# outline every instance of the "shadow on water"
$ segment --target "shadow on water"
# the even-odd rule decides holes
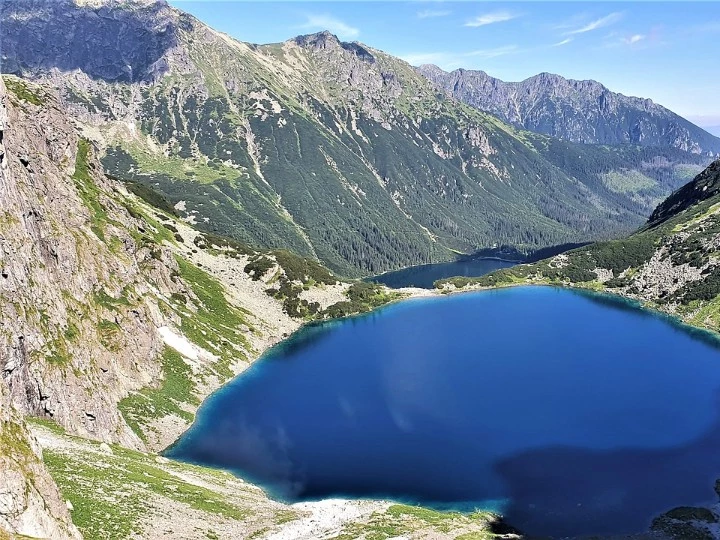
[[[626,448],[601,451],[575,447],[552,447],[529,450],[498,461],[494,468],[506,484],[509,505],[504,510],[504,520],[528,534],[557,537],[598,534],[629,534],[647,531],[653,518],[675,507],[715,504],[717,497],[712,488],[720,475],[720,393],[716,398],[718,413],[715,424],[704,434],[687,444],[667,449]]]
[[[720,477],[720,397],[717,401],[718,415],[714,424],[707,432],[689,443],[667,449],[627,448],[604,450],[562,446],[531,449],[489,464],[495,474],[473,470],[486,467],[466,459],[451,462],[440,460],[431,452],[413,454],[411,449],[427,444],[427,439],[410,437],[395,449],[383,448],[383,456],[374,455],[373,441],[368,440],[365,451],[345,448],[346,441],[330,437],[319,451],[328,455],[323,469],[305,470],[284,451],[288,443],[280,430],[270,437],[248,426],[228,422],[193,450],[191,461],[226,468],[247,479],[265,486],[274,498],[288,502],[318,500],[330,497],[381,498],[412,504],[423,504],[437,509],[467,511],[486,509],[502,513],[504,522],[529,535],[555,538],[569,536],[634,534],[647,531],[653,518],[675,507],[714,504],[714,481]],[[483,441],[493,435],[462,441],[428,419],[438,440],[443,440],[443,453],[464,456],[483,453]],[[363,461],[358,470],[372,473],[366,475],[346,466],[338,467],[331,456],[350,451]],[[395,459],[387,460],[387,452],[399,454]],[[479,486],[475,480],[482,476],[486,482]]]
[[[267,351],[263,356],[281,359],[293,356],[316,344],[320,340],[329,335],[335,325],[332,321],[307,324],[288,338],[280,342]]]
[[[336,319],[306,323],[297,331],[265,352],[263,357],[277,359],[290,358],[304,351],[313,346],[317,346],[322,340],[330,336],[334,328],[348,324],[352,325],[363,324],[369,320],[373,320],[382,317],[382,312],[395,306],[393,305],[388,305],[373,310],[366,313],[358,314]]]

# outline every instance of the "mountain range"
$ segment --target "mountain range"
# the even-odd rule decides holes
[[[0,8],[3,27],[2,70],[56,88],[62,102],[81,123],[86,136],[98,144],[104,169],[117,178],[138,182],[161,192],[185,218],[205,231],[224,234],[258,247],[287,249],[319,260],[339,274],[349,276],[373,274],[403,266],[452,259],[456,254],[509,245],[525,253],[547,246],[615,237],[636,227],[663,197],[698,173],[719,141],[699,130],[689,130],[682,144],[646,138],[621,144],[587,145],[523,130],[448,95],[406,62],[360,43],[344,43],[326,31],[276,44],[256,45],[240,42],[161,2],[7,0]],[[552,83],[540,77],[537,90]],[[654,119],[651,110],[643,118]]]
[[[417,69],[439,88],[461,101],[490,113],[515,126],[573,142],[608,145],[628,144],[644,146],[669,146],[691,152],[711,156],[720,155],[720,139],[669,110],[647,99],[626,96],[612,92],[600,83],[592,80],[571,80],[549,73],[542,73],[520,82],[505,82],[480,71],[459,69],[448,73],[433,65],[422,65]]]
[[[0,337],[0,483],[3,487],[0,534],[48,538],[205,537],[273,536],[295,537],[312,525],[312,530],[354,538],[371,535],[452,538],[458,535],[520,537],[490,513],[447,513],[378,501],[344,501],[302,509],[270,500],[259,489],[222,472],[170,461],[156,454],[187,429],[201,400],[256,358],[263,350],[308,320],[363,311],[400,297],[404,293],[338,279],[313,261],[280,251],[263,252],[227,238],[201,232],[184,221],[165,198],[140,184],[123,183],[103,173],[98,148],[82,136],[71,117],[49,89],[8,75],[0,81],[0,261]],[[450,281],[443,288],[530,282],[601,288],[645,301],[685,318],[688,322],[717,330],[718,262],[714,256],[719,237],[720,160],[658,207],[647,226],[629,238],[595,244],[531,265],[519,266],[478,280]],[[705,508],[674,509],[653,521],[653,533],[634,535],[633,540],[679,540],[707,533],[703,520],[717,520],[714,512]]]

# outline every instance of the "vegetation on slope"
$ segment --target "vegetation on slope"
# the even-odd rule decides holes
[[[37,86],[17,77],[3,75],[3,81],[7,89],[16,99],[30,103],[36,106],[41,106],[45,104],[46,99],[42,90]]]
[[[155,419],[170,415],[176,415],[190,424],[195,416],[187,409],[197,408],[201,401],[196,397],[194,379],[191,368],[175,350],[167,347],[163,351],[160,358],[162,365],[162,379],[158,388],[145,388],[128,396],[119,402],[118,406],[126,422],[143,441],[147,442],[148,431],[154,429],[147,424],[149,419]]]
[[[675,314],[694,325],[720,330],[720,196],[717,190],[720,180],[720,162],[715,162],[692,182],[674,194],[656,210],[649,224],[634,234],[624,239],[593,244],[533,264],[516,266],[477,278],[456,277],[438,281],[435,286],[444,290],[471,287],[492,287],[526,283],[534,283],[576,286],[608,291],[638,299],[653,307]]]
[[[150,530],[156,536],[217,539],[224,538],[261,538],[294,526],[300,519],[313,519],[308,512],[269,500],[261,490],[223,471],[172,461],[155,455],[129,450],[117,445],[107,445],[71,436],[48,421],[32,420],[32,430],[42,443],[44,460],[63,495],[70,502],[73,521],[80,529],[87,540],[117,539],[149,536]],[[420,507],[376,503],[371,506],[376,509],[365,516],[361,513],[351,521],[340,525],[325,525],[326,530],[319,529],[325,536],[339,540],[364,539],[381,540],[406,534],[443,539],[489,539],[497,536],[491,532],[496,516],[483,512],[464,514],[453,512],[440,512]],[[315,521],[314,531],[323,525]]]
[[[230,474],[155,458],[152,454],[146,454],[116,445],[107,446],[69,435],[52,423],[33,420],[34,431],[44,443],[43,458],[64,496],[72,504],[72,520],[80,529],[86,539],[128,538],[141,535],[148,526],[147,517],[155,511],[153,501],[164,498],[204,514],[235,520],[247,518],[251,513],[247,503],[237,504],[241,497],[234,497],[218,487],[227,482],[233,482]],[[247,491],[236,481],[237,494]],[[209,527],[207,531],[197,531],[200,535],[215,534]],[[209,484],[211,488],[205,487],[203,483]]]
[[[53,78],[65,100],[89,122],[98,123],[108,149],[103,164],[112,174],[157,189],[184,217],[195,219],[199,228],[266,249],[284,249],[318,260],[339,276],[360,277],[410,265],[453,259],[455,253],[511,244],[524,252],[551,245],[608,238],[638,226],[655,201],[673,188],[649,164],[666,157],[664,150],[610,149],[569,145],[560,152],[555,140],[514,129],[493,117],[447,97],[403,61],[359,43],[342,43],[329,33],[302,36],[282,44],[255,46],[236,42],[209,29],[192,17],[158,3],[106,6],[112,16],[97,18],[92,8],[67,2],[51,4],[47,21],[20,2],[4,2],[2,9],[9,23],[4,34],[7,69],[22,74],[46,76],[45,67],[60,67],[60,74],[80,70],[78,76]],[[93,55],[74,50],[62,55],[53,19],[68,21],[62,32],[95,49]],[[103,45],[122,23],[128,39],[123,41],[121,69],[116,48]],[[181,71],[165,57],[171,45],[188,63]],[[700,158],[683,152],[666,159],[694,163]],[[149,66],[169,65],[162,77]],[[35,25],[18,24],[30,16]]]

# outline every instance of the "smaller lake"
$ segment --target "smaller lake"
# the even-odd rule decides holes
[[[654,517],[674,507],[712,504],[717,498],[712,487],[720,474],[720,352],[715,339],[611,297],[548,287],[522,287],[400,302],[364,316],[306,327],[275,347],[243,374],[210,397],[200,409],[195,423],[166,454],[177,459],[229,469],[267,489],[275,497],[292,501],[340,496],[384,498],[466,510],[478,507],[502,512],[508,523],[528,534],[554,537],[645,532]]]
[[[496,270],[513,266],[518,263],[490,258],[478,258],[470,260],[414,266],[368,278],[368,281],[375,281],[393,288],[410,287],[416,287],[432,289],[435,281],[446,278],[458,276],[469,277],[477,277],[487,274]]]

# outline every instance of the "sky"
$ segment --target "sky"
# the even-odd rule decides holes
[[[720,49],[720,2],[632,2],[528,1],[524,2],[380,1],[319,1],[169,0],[171,4],[194,15],[207,24],[240,40],[253,43],[281,42],[295,36],[328,29],[344,41],[358,41],[397,56],[414,65],[433,63],[447,70],[461,68],[482,70],[505,81],[519,81],[541,72],[549,72],[575,79],[595,79],[615,92],[652,99],[702,126],[720,126],[720,78],[717,74]]]

